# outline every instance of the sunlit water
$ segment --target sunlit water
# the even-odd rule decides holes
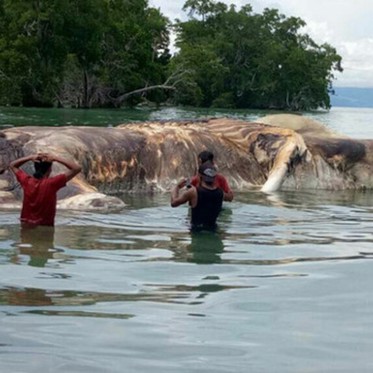
[[[236,194],[234,202],[224,205],[217,233],[190,234],[188,227],[188,211],[186,207],[170,208],[168,195],[123,195],[128,208],[116,214],[58,212],[55,229],[20,230],[18,221],[19,211],[0,211],[0,372],[155,372],[159,373],[312,372],[372,372],[373,308],[373,221],[372,192],[323,191],[283,192],[268,196],[256,191]],[[340,109],[329,113],[309,114],[337,131],[356,137],[373,138],[370,122],[373,110]],[[177,115],[194,118],[195,112],[166,109],[163,115],[171,119]],[[140,118],[130,117],[116,121],[159,119],[162,112],[149,113]],[[242,112],[229,114],[246,117],[260,114]],[[11,116],[7,115],[8,123],[15,124]],[[25,111],[17,113],[25,121]]]

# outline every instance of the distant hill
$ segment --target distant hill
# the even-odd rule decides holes
[[[373,88],[363,88],[341,87],[335,87],[335,95],[330,94],[331,102],[331,106],[348,107],[373,107]]]

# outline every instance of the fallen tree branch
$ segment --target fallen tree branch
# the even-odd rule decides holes
[[[129,97],[136,94],[140,94],[146,92],[157,89],[172,90],[176,90],[176,87],[172,85],[168,85],[160,84],[162,85],[157,85],[146,87],[129,92],[121,95],[115,98],[111,98],[111,99],[117,107],[118,106],[119,106]]]

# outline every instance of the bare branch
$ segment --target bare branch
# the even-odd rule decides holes
[[[173,85],[167,85],[161,84],[163,85],[157,85],[146,87],[129,92],[121,95],[117,97],[113,100],[117,106],[118,105],[119,105],[124,101],[130,96],[137,94],[143,93],[149,91],[157,89],[172,90],[176,90],[176,87]]]

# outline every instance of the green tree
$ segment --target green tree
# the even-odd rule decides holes
[[[102,47],[104,54],[102,62],[104,81],[111,82],[106,94],[113,105],[118,106],[125,100],[131,99],[137,102],[140,93],[153,95],[153,99],[157,100],[157,96],[152,90],[162,84],[166,78],[167,65],[170,57],[168,47],[169,41],[168,20],[156,9],[147,7],[147,0],[127,1],[127,2],[115,0],[110,2],[109,9],[109,19],[107,31],[103,40]],[[137,92],[136,97],[131,93]],[[126,14],[125,19],[122,14]]]
[[[265,9],[262,14],[254,14],[249,4],[237,11],[235,7],[211,0],[187,0],[184,6],[190,17],[186,22],[176,21],[178,55],[174,56],[171,67],[174,71],[183,67],[189,71],[188,84],[197,88],[200,106],[218,106],[245,108],[268,108],[302,110],[330,107],[328,91],[331,87],[335,71],[342,71],[341,58],[333,47],[327,44],[319,46],[306,34],[302,34],[301,29],[306,23],[298,17],[286,17],[274,9]],[[188,96],[176,94],[175,99],[180,103],[188,103]]]
[[[59,4],[52,1],[41,1],[3,0],[2,5],[2,10],[0,14],[2,27],[2,35],[0,45],[0,69],[2,73],[3,93],[0,100],[5,103],[48,105],[49,98],[53,93],[58,85],[58,80],[61,75],[65,51],[65,47],[58,35],[61,30],[61,25],[56,15],[60,10]]]
[[[70,105],[78,107],[87,107],[109,105],[119,106],[126,101],[136,102],[142,94],[159,101],[166,99],[163,91],[174,88],[165,84],[167,67],[170,56],[167,48],[169,43],[168,20],[156,9],[150,8],[145,0],[0,0],[0,27],[2,32],[0,38],[0,103],[5,104],[42,105]]]
[[[161,84],[166,78],[166,68],[169,58],[168,46],[169,42],[168,21],[159,11],[153,8],[149,8],[146,0],[77,0],[70,3],[74,4],[74,9],[64,16],[69,32],[66,36],[69,47],[69,54],[66,62],[65,77],[61,96],[65,102],[81,107],[104,106],[120,106],[126,101],[130,103],[136,103],[141,99],[140,94],[148,94],[150,98],[157,101],[162,97],[161,89],[166,87]],[[158,96],[151,91],[159,87]],[[79,74],[84,78],[79,80]]]
[[[74,68],[73,63],[74,61],[77,65],[74,70],[81,73],[81,78],[76,80],[80,87],[74,90],[75,95],[76,105],[80,107],[91,107],[95,89],[94,87],[95,75],[99,69],[99,66],[102,54],[101,45],[102,38],[104,34],[107,16],[104,4],[101,0],[65,0],[65,5],[64,12],[60,14],[65,27],[65,31],[63,35],[65,42],[68,47],[69,58],[68,63],[65,67]],[[65,76],[71,72],[67,69],[65,69]]]

